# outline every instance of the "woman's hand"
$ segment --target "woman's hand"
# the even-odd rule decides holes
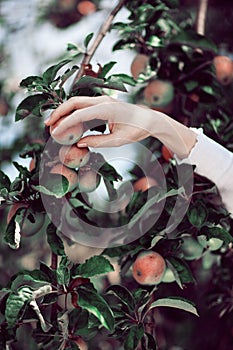
[[[59,119],[66,116],[66,118],[53,130],[52,135],[60,134],[68,128],[75,126],[77,123],[86,122],[96,119],[102,120],[108,123],[110,133],[108,134],[85,136],[77,143],[78,147],[111,147],[120,146],[128,143],[140,141],[151,135],[150,133],[151,127],[151,110],[145,107],[119,101],[107,96],[93,97],[80,96],[76,97],[73,97],[63,103],[51,114],[50,118],[45,121],[46,126],[54,125]]]

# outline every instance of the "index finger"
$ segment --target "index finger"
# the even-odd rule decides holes
[[[71,98],[64,102],[53,111],[47,120],[44,121],[45,125],[50,126],[54,124],[61,118],[67,116],[76,110],[92,106],[109,101],[113,101],[112,97],[106,96],[91,97],[89,96],[74,96],[76,97],[71,97]]]

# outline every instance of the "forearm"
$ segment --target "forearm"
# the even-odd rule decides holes
[[[151,116],[151,136],[152,136],[158,139],[174,153],[180,159],[187,158],[191,150],[194,146],[196,142],[197,134],[191,129],[162,113],[158,112],[152,111]]]
[[[188,157],[182,160],[176,157],[178,163],[189,163],[195,165],[195,172],[200,175],[204,176],[213,182],[217,187],[222,199],[223,203],[228,211],[233,215],[233,153],[229,151],[225,148],[205,135],[199,130],[194,130],[195,134],[196,132],[197,141],[195,145],[192,149]]]

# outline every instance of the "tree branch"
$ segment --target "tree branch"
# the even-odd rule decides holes
[[[87,50],[82,61],[81,66],[73,82],[72,87],[78,79],[83,75],[84,69],[85,66],[90,63],[90,61],[94,54],[96,50],[105,36],[109,29],[112,23],[114,18],[119,11],[123,7],[127,0],[119,0],[118,4],[114,7],[105,21],[100,28],[95,40],[89,50]]]
[[[199,5],[197,14],[196,25],[196,32],[201,35],[204,35],[205,33],[205,26],[208,3],[208,0],[199,0]]]

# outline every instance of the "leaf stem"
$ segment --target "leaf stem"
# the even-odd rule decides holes
[[[112,23],[114,18],[119,11],[123,7],[127,0],[119,0],[118,4],[114,7],[105,21],[100,28],[95,40],[89,50],[87,50],[82,61],[81,66],[75,78],[74,79],[71,89],[78,79],[83,75],[84,69],[85,66],[90,63],[90,61],[98,47],[108,31]]]

